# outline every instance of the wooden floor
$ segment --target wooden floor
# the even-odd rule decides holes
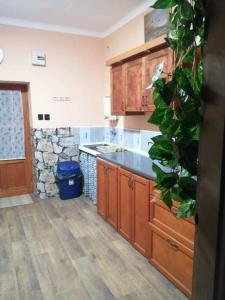
[[[0,198],[0,208],[12,207],[15,206],[28,204],[32,204],[34,202],[29,194],[24,194],[26,195],[15,196],[3,198]]]
[[[83,197],[72,201],[62,201],[56,198],[34,202],[33,204],[0,209],[0,300],[6,300],[43,300],[62,300],[66,299],[77,300],[86,300],[90,299],[103,300],[117,299],[122,300],[167,300],[186,299],[182,294],[148,263],[146,259],[135,250],[109,225],[100,217],[96,213],[96,207]]]

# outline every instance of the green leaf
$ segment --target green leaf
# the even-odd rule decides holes
[[[164,203],[171,209],[173,202],[172,195],[170,191],[171,190],[166,190],[162,192],[161,197],[161,201],[162,199]]]
[[[179,120],[173,119],[171,120],[163,120],[159,126],[160,130],[163,134],[166,134],[170,136],[177,136],[181,133],[180,122]]]
[[[189,200],[184,202],[180,204],[180,206],[178,208],[178,212],[177,214],[178,218],[188,218],[194,215],[195,214],[196,204],[196,200],[192,199]]]
[[[164,107],[157,107],[149,119],[152,124],[159,125],[164,122],[168,120],[170,121],[173,115],[173,111],[170,107],[166,106]]]
[[[190,198],[194,199],[195,197],[196,199],[197,182],[197,181],[190,177],[180,177],[178,183],[178,184],[182,191],[181,193],[183,198],[185,199]]]
[[[189,138],[188,142],[185,137],[182,138],[184,139],[180,141],[178,146],[180,151],[179,152],[180,157],[179,162],[181,166],[182,167],[186,169],[192,176],[197,176],[197,172],[198,154],[198,141],[190,140]]]
[[[192,21],[194,16],[194,12],[192,7],[190,3],[186,0],[184,0],[179,4],[180,14],[185,20]]]
[[[157,9],[163,9],[170,8],[176,5],[176,1],[174,0],[158,0],[150,7]]]
[[[176,51],[177,50],[177,46],[178,44],[177,40],[171,37],[167,37],[166,39],[165,37],[165,40],[167,44],[172,50]]]
[[[159,160],[164,166],[168,166],[169,167],[174,168],[178,165],[179,157],[177,152],[175,148],[173,140],[164,136],[158,136],[151,139],[154,143],[149,151],[149,153],[150,157],[154,160]]]
[[[175,172],[170,172],[168,173],[164,171],[158,166],[155,164],[153,164],[152,168],[155,173],[156,173],[157,177],[156,181],[157,185],[157,188],[162,191],[166,190],[164,189],[169,189],[173,187],[176,184],[179,177]]]

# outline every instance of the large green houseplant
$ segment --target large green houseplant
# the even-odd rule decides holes
[[[161,192],[161,199],[171,208],[173,199],[179,202],[178,215],[179,218],[194,216],[196,205],[197,170],[198,162],[198,149],[201,121],[202,123],[202,104],[201,91],[203,79],[203,64],[201,52],[205,41],[205,12],[203,0],[157,0],[152,7],[156,9],[170,9],[169,24],[169,33],[166,41],[168,45],[174,52],[176,58],[174,69],[169,80],[162,76],[153,81],[153,100],[156,108],[149,120],[149,122],[158,126],[162,134],[153,138],[153,144],[149,152],[150,157],[154,160],[153,169],[157,177],[156,181],[157,187]]]

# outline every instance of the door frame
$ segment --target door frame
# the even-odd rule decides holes
[[[0,81],[0,90],[20,90],[22,94],[23,100],[24,125],[25,147],[25,157],[27,161],[25,165],[26,187],[11,188],[0,193],[0,198],[3,197],[13,196],[30,193],[29,194],[33,193],[34,186],[33,181],[33,168],[32,157],[33,153],[32,149],[31,132],[30,113],[29,90],[29,83],[6,82]],[[17,164],[23,161],[21,160],[10,160],[6,161],[0,161],[0,166],[4,165],[8,165]]]
[[[225,67],[225,46],[224,31],[225,21],[224,17],[225,13],[225,2],[218,0],[206,0],[207,24],[207,43],[204,52],[204,84],[203,89],[204,111],[204,119],[201,131],[201,136],[199,154],[198,195],[196,222],[195,254],[194,263],[193,286],[193,300],[221,300],[225,299],[225,89],[224,85]]]

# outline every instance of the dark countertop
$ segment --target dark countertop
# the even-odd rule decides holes
[[[152,169],[152,161],[149,157],[129,151],[126,151],[122,152],[118,152],[103,154],[98,154],[97,157],[112,163],[121,167],[136,174],[152,180],[155,180],[156,178],[155,174]]]

